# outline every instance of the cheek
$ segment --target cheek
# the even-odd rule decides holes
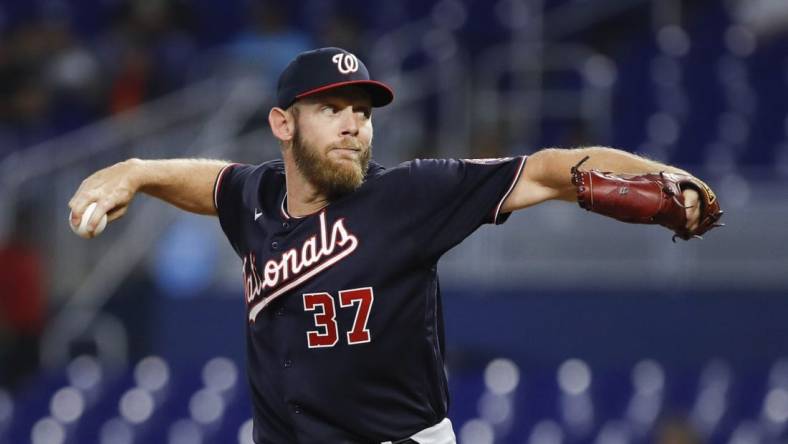
[[[360,139],[367,144],[371,143],[374,133],[371,121],[369,121],[360,129],[359,136]]]
[[[319,126],[305,125],[300,128],[300,136],[303,143],[307,146],[311,148],[318,147],[322,148],[327,145],[326,141],[325,132],[326,131]]]

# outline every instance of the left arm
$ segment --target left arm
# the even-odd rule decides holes
[[[550,200],[577,201],[577,192],[571,181],[571,168],[580,162],[584,157],[589,156],[588,160],[583,164],[583,168],[589,170],[595,169],[620,174],[642,174],[664,172],[690,175],[686,171],[643,158],[627,152],[610,148],[598,147],[572,149],[547,149],[541,150],[528,157],[524,170],[511,193],[502,206],[502,212],[509,212],[529,207]],[[687,208],[687,228],[693,232],[698,225],[700,216],[698,202],[699,196],[695,190],[688,189],[683,191],[685,205],[692,208]]]

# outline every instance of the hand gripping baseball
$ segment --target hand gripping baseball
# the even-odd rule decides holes
[[[725,225],[718,222],[723,213],[714,192],[703,182],[693,176],[661,172],[657,174],[627,175],[595,171],[584,171],[579,168],[588,158],[587,156],[571,169],[572,183],[576,187],[578,204],[584,209],[608,216],[629,223],[658,224],[666,227],[674,232],[673,242],[677,237],[686,240],[696,238],[713,228]],[[691,206],[687,196],[698,196],[697,204]]]
[[[116,220],[125,214],[132,199],[138,188],[133,178],[132,169],[132,162],[128,161],[118,163],[109,167],[99,170],[83,180],[80,186],[67,205],[71,208],[70,223],[73,227],[80,227],[92,237],[98,234],[96,229],[102,221],[102,217],[106,214],[108,223]],[[82,216],[93,202],[97,204],[85,225],[82,224]]]

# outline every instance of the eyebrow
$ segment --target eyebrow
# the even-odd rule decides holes
[[[337,106],[341,105],[343,108],[348,106],[357,109],[367,110],[371,111],[372,107],[371,103],[364,103],[363,99],[359,98],[356,101],[356,98],[348,98],[336,95],[338,96],[328,96],[322,97],[314,101],[315,104],[324,105],[328,105]]]
[[[336,100],[361,101],[369,101],[371,104],[371,97],[363,91],[350,89],[343,92],[335,91],[327,91],[311,97],[317,102],[324,102]]]

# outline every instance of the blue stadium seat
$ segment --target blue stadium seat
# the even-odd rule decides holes
[[[651,443],[665,414],[686,410],[688,422],[706,442],[740,444],[788,439],[788,360],[782,359],[735,376],[730,364],[716,359],[693,371],[676,369],[649,358],[635,363],[629,370],[596,368],[581,359],[568,359],[553,368],[529,367],[503,357],[452,371],[449,379],[453,396],[451,416],[460,442],[478,443],[557,444],[583,442],[604,444]],[[0,443],[34,442],[51,444],[226,443],[251,444],[251,407],[237,363],[224,357],[214,357],[201,366],[183,362],[175,367],[160,357],[147,357],[124,371],[112,372],[95,359],[83,356],[75,359],[60,371],[39,376],[40,385],[12,397],[0,390]]]

